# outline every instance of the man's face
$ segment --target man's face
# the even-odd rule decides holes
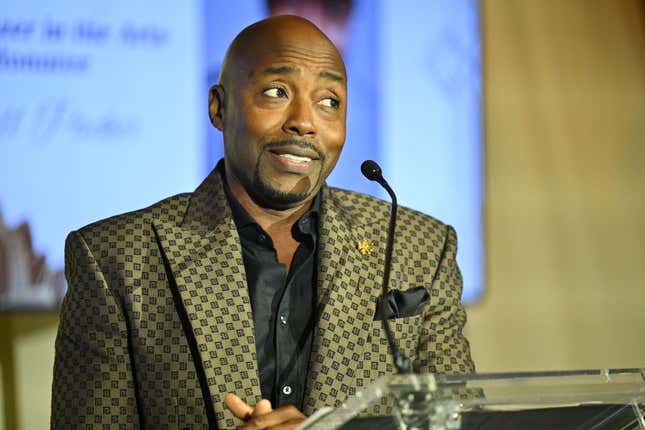
[[[346,96],[346,79],[344,67],[334,47],[319,35],[311,32],[300,34],[296,31],[284,37],[277,36],[272,41],[250,53],[237,72],[232,88],[224,88],[226,100],[224,106],[223,125],[226,165],[229,172],[241,184],[252,199],[261,206],[282,209],[300,206],[316,194],[336,163],[345,140]]]

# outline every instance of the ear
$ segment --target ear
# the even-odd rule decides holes
[[[225,95],[224,88],[218,84],[211,87],[209,91],[209,115],[211,123],[215,126],[218,130],[223,131],[223,115]]]

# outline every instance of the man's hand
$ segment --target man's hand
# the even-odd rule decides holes
[[[226,407],[237,417],[247,422],[238,429],[241,430],[263,429],[282,430],[294,429],[307,418],[294,406],[286,406],[273,410],[269,400],[263,399],[254,407],[249,405],[236,395],[229,393],[224,400]]]

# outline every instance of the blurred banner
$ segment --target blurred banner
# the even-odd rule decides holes
[[[201,176],[201,149],[204,96],[202,92],[201,7],[198,1],[182,2],[182,7],[171,1],[98,1],[70,0],[58,2],[31,0],[11,3],[0,12],[0,204],[3,222],[0,226],[0,269],[1,307],[51,306],[59,300],[64,287],[60,285],[65,236],[69,231],[101,218],[147,206],[168,195],[193,189]]]
[[[14,2],[0,12],[0,238],[0,309],[56,306],[64,292],[63,249],[66,233],[95,220],[149,205],[169,195],[193,190],[223,154],[221,136],[208,122],[206,104],[208,87],[216,82],[227,45],[244,26],[271,14],[297,14],[313,20],[339,47],[347,64],[349,79],[348,143],[328,184],[384,197],[379,187],[363,178],[358,167],[368,157],[381,163],[386,177],[398,194],[400,203],[434,216],[456,227],[459,237],[458,259],[464,276],[464,300],[473,301],[481,292],[483,280],[482,210],[481,75],[478,1],[472,0],[451,1],[253,0],[238,2],[195,0],[180,3],[167,1],[111,2],[68,0],[52,4],[43,0]]]

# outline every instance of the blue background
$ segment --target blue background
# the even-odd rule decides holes
[[[35,251],[45,255],[52,270],[62,269],[64,238],[69,231],[96,220],[149,205],[166,196],[194,189],[222,155],[221,135],[210,125],[207,115],[207,91],[216,82],[220,64],[229,43],[243,27],[268,15],[264,1],[173,1],[110,2],[70,0],[50,4],[43,0],[30,0],[3,5],[0,15],[0,213],[9,229],[26,220],[30,224]],[[464,276],[464,300],[472,302],[483,288],[482,204],[483,200],[480,37],[478,4],[475,0],[395,1],[356,0],[349,24],[348,45],[343,53],[349,74],[348,134],[345,148],[328,184],[384,197],[379,187],[363,178],[358,167],[367,157],[379,162],[403,205],[428,213],[456,227],[459,237],[458,261]],[[61,63],[52,67],[52,57]]]

